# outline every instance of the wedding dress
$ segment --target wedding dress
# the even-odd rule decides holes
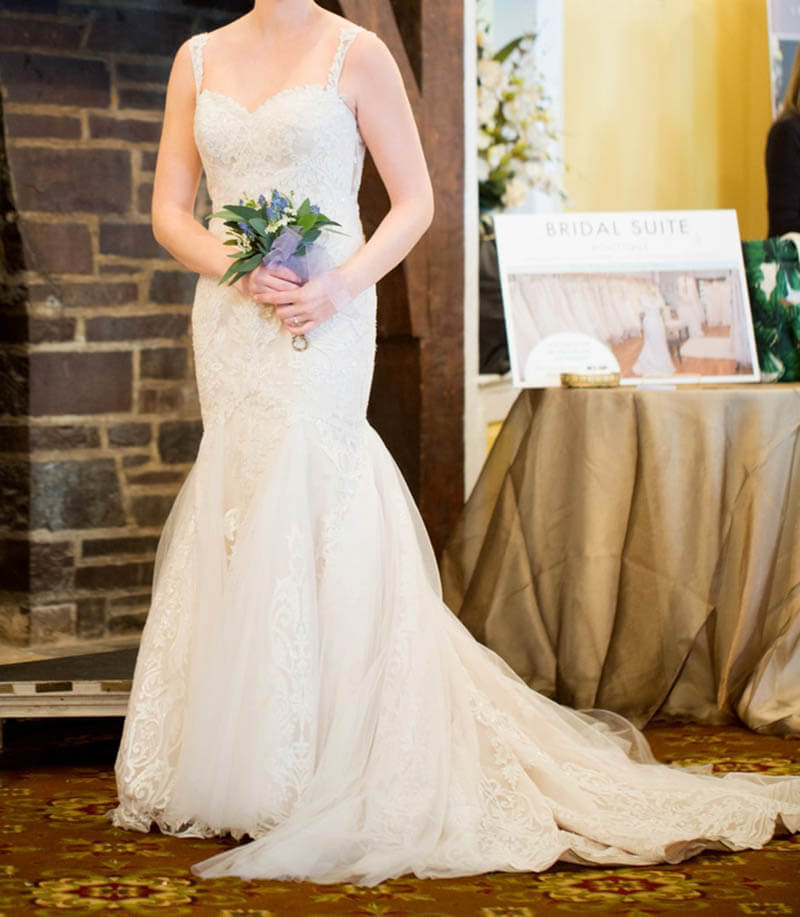
[[[643,312],[642,327],[643,344],[636,361],[633,366],[633,373],[640,376],[655,375],[671,375],[675,373],[675,367],[669,350],[662,311],[663,299],[652,295],[642,299]]]
[[[389,454],[365,419],[376,341],[374,289],[308,335],[309,349],[298,353],[275,315],[211,279],[199,278],[193,315],[194,350],[205,431],[197,460],[171,512],[159,548],[152,606],[142,640],[117,767],[119,802],[112,819],[119,827],[193,836],[225,834],[254,839],[195,866],[198,874],[374,883],[397,875],[448,876],[495,870],[543,870],[558,859],[601,864],[640,864],[679,860],[707,847],[758,848],[780,827],[800,830],[800,779],[695,775],[654,763],[640,734],[611,714],[605,721],[561,707],[527,688],[498,657],[475,641],[441,601],[435,561],[417,511]],[[190,43],[198,90],[194,130],[215,207],[275,188],[306,197],[342,224],[346,235],[332,237],[330,252],[340,262],[363,243],[356,200],[364,152],[355,118],[336,89],[345,54],[357,31],[345,28],[327,83],[282,91],[251,112],[224,95],[202,88],[204,35]]]

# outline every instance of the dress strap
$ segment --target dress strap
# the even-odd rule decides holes
[[[199,95],[202,89],[204,66],[204,49],[209,36],[208,33],[202,33],[194,36],[189,40],[189,46],[195,81],[196,95]]]
[[[338,86],[345,59],[346,54],[353,41],[359,32],[363,31],[360,27],[353,24],[349,24],[342,27],[340,31],[339,43],[330,68],[326,85],[327,89],[336,89]]]

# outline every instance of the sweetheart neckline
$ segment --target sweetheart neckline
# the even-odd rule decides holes
[[[231,95],[220,91],[204,88],[200,90],[199,97],[210,95],[227,100],[238,109],[250,117],[257,116],[267,104],[279,98],[297,92],[315,89],[325,93],[333,93],[336,99],[342,103],[357,124],[355,113],[342,95],[336,88],[327,86],[321,83],[308,83],[285,88],[268,96],[254,109],[249,109]]]

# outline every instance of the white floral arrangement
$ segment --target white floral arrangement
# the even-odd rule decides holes
[[[560,183],[560,163],[554,152],[555,133],[553,127],[552,101],[545,92],[540,75],[534,69],[530,59],[535,40],[535,34],[526,33],[511,41],[495,52],[490,49],[486,27],[479,25],[477,36],[478,148],[479,199],[482,221],[493,211],[514,208],[523,204],[530,190],[535,189],[566,198]]]

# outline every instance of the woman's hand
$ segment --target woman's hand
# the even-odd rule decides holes
[[[277,315],[292,335],[303,335],[317,327],[335,314],[337,310],[331,299],[328,286],[321,277],[317,277],[294,289],[276,293],[272,300]]]
[[[297,274],[285,267],[271,268],[262,266],[241,278],[235,285],[243,294],[258,303],[275,307],[276,315],[293,335],[305,334],[335,314],[337,310],[331,298],[332,287],[329,275],[313,279],[304,284]]]
[[[291,293],[299,289],[302,283],[301,278],[288,268],[282,267],[269,268],[264,266],[260,266],[240,279],[234,286],[244,295],[256,302],[266,305],[275,305],[275,295],[280,294]]]

